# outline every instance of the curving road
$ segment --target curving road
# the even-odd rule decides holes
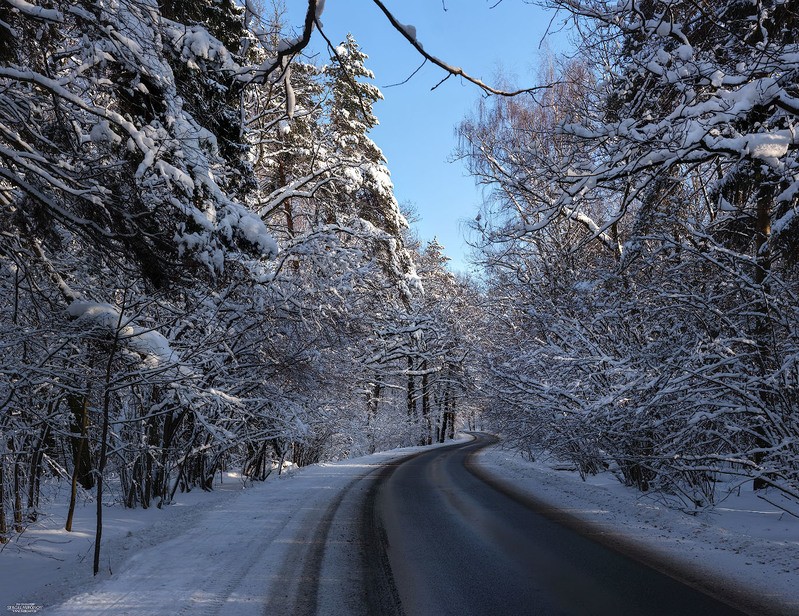
[[[366,503],[365,527],[375,560],[371,568],[390,567],[391,576],[375,594],[398,597],[403,612],[411,616],[436,615],[547,615],[552,614],[634,616],[676,615],[729,616],[745,613],[605,545],[614,541],[597,529],[582,527],[575,519],[496,486],[469,461],[472,454],[496,441],[493,437],[478,434],[473,442],[433,450],[408,458],[382,471]],[[371,613],[386,613],[386,605],[372,605]],[[380,563],[384,549],[388,562]]]
[[[508,615],[562,614],[600,616],[730,616],[743,613],[691,587],[707,585],[702,579],[685,585],[685,572],[660,573],[666,566],[597,527],[584,524],[565,513],[519,495],[482,473],[471,457],[497,439],[477,434],[475,440],[408,454],[393,452],[308,469],[270,488],[246,491],[203,512],[181,533],[169,535],[127,559],[116,557],[113,572],[43,613],[71,616],[159,616],[163,613],[210,616],[343,616]],[[754,614],[788,613],[750,603],[747,597],[738,598]]]

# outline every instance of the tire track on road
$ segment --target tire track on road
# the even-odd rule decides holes
[[[274,581],[264,613],[269,616],[277,614],[290,614],[294,616],[315,616],[319,610],[321,585],[326,553],[330,547],[330,535],[344,504],[359,511],[355,532],[359,536],[351,536],[346,540],[358,544],[359,558],[351,565],[359,568],[358,583],[360,587],[348,589],[351,595],[360,597],[359,612],[365,615],[403,616],[385,549],[385,535],[375,508],[376,495],[382,482],[401,464],[422,454],[418,452],[378,466],[348,482],[321,514],[312,511],[303,519],[301,529],[306,529],[307,534],[295,537],[295,545],[288,552]],[[364,487],[364,482],[368,482],[361,495],[355,494],[358,488]],[[348,499],[356,499],[352,504]],[[341,527],[347,524],[340,521]]]

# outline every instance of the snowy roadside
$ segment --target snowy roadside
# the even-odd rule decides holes
[[[513,451],[496,446],[480,451],[478,459],[481,468],[497,480],[550,505],[566,510],[576,517],[593,523],[610,533],[641,545],[677,564],[688,568],[704,578],[718,580],[718,586],[753,594],[775,603],[787,614],[799,614],[799,520],[756,496],[749,485],[732,494],[712,511],[690,515],[668,508],[655,497],[624,486],[608,472],[582,480],[576,471],[559,470],[562,466],[539,461],[529,462]]]
[[[243,483],[240,478],[228,474],[212,493],[196,492],[178,495],[174,504],[162,510],[127,510],[117,507],[106,507],[101,572],[95,579],[91,574],[94,505],[88,502],[79,507],[73,533],[63,531],[65,507],[55,509],[0,551],[0,607],[9,613],[34,612],[43,607],[61,606],[54,611],[60,614],[123,614],[204,613],[235,613],[239,616],[262,611],[268,584],[282,584],[280,569],[289,545],[295,541],[311,511],[322,511],[352,482],[383,464],[426,448],[406,448],[334,463],[317,465],[272,476],[265,483]],[[762,501],[748,490],[730,497],[713,512],[690,516],[668,509],[654,499],[622,486],[609,473],[582,481],[575,472],[559,470],[540,462],[529,463],[513,452],[494,447],[479,453],[480,466],[498,479],[609,531],[643,544],[710,577],[723,579],[727,585],[749,589],[786,605],[785,613],[799,613],[799,521]]]
[[[46,515],[0,550],[0,609],[9,613],[49,612],[48,607],[59,606],[56,612],[66,614],[108,613],[136,615],[178,613],[177,605],[196,613],[204,607],[211,612],[226,607],[238,614],[261,611],[265,581],[278,577],[284,550],[309,510],[324,509],[350,482],[382,465],[426,448],[409,447],[333,463],[325,463],[272,475],[264,482],[244,482],[235,474],[226,474],[211,493],[197,490],[176,496],[173,504],[163,509],[133,510],[111,505],[104,509],[104,526],[100,574],[92,576],[95,503],[85,502],[78,505],[71,534],[62,529],[66,516],[66,494],[59,494]],[[219,604],[232,598],[239,602],[235,606]],[[253,589],[250,597],[241,596],[248,586]],[[256,573],[258,580],[248,580]]]
[[[217,479],[213,492],[204,492],[198,488],[189,493],[177,494],[173,504],[160,510],[154,507],[147,509],[125,509],[117,505],[105,507],[101,556],[101,570],[96,579],[92,574],[95,527],[95,503],[85,500],[76,507],[72,533],[65,532],[66,506],[63,491],[55,496],[57,502],[46,505],[47,513],[1,549],[0,556],[0,608],[12,613],[34,612],[55,604],[76,593],[86,591],[99,581],[111,577],[123,567],[125,561],[139,552],[160,544],[186,529],[197,525],[199,519],[209,511],[228,504],[245,493],[260,490],[263,486],[242,481],[238,473],[227,473]],[[264,484],[275,484],[276,474]]]

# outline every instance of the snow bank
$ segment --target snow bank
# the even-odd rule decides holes
[[[267,581],[275,580],[289,544],[309,509],[324,511],[355,479],[379,466],[423,448],[406,448],[329,464],[321,464],[270,477],[266,483],[253,484],[230,472],[218,478],[215,491],[178,494],[174,503],[162,510],[129,510],[116,506],[106,506],[101,573],[95,578],[90,574],[95,505],[86,499],[78,508],[73,533],[63,531],[68,491],[64,485],[54,497],[59,504],[0,551],[0,606],[27,605],[53,607],[52,613],[81,615],[89,613],[153,615],[195,609],[205,613],[234,613],[240,616],[263,613]],[[757,595],[782,607],[768,614],[799,613],[799,591],[796,587],[799,558],[799,521],[765,502],[746,489],[722,502],[715,511],[692,517],[667,508],[655,498],[626,488],[606,473],[583,482],[576,473],[553,465],[526,462],[514,453],[494,447],[477,456],[480,467],[515,488],[591,522],[607,532],[647,546],[673,560],[718,580],[717,586],[756,591]],[[346,601],[347,584],[337,584],[339,595]]]
[[[144,616],[162,616],[169,613],[258,615],[263,614],[267,581],[277,579],[288,546],[302,533],[300,526],[310,508],[323,510],[356,479],[386,463],[426,448],[410,447],[334,463],[323,463],[299,469],[292,467],[281,475],[273,472],[266,482],[253,483],[232,472],[218,475],[213,492],[204,492],[198,488],[189,493],[178,493],[172,504],[162,509],[126,509],[109,503],[105,506],[101,570],[95,578],[92,574],[95,504],[84,496],[76,511],[72,534],[63,529],[69,496],[67,485],[43,487],[58,504],[48,506],[48,513],[0,550],[0,605],[37,612],[82,616],[95,613]],[[346,605],[350,589],[341,583],[332,604]],[[335,614],[348,614],[345,607]],[[115,496],[112,483],[109,494]]]

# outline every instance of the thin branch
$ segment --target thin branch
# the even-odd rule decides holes
[[[302,36],[296,39],[289,45],[283,49],[279,49],[275,60],[264,70],[260,70],[256,72],[264,79],[270,75],[279,68],[285,71],[284,59],[292,57],[299,53],[306,48],[310,41],[316,19],[317,4],[317,0],[308,0],[308,7],[305,17]],[[255,76],[248,82],[251,83],[255,82]]]
[[[510,97],[525,93],[529,93],[549,88],[549,86],[538,86],[511,91],[499,90],[488,85],[479,79],[471,76],[459,67],[454,67],[425,51],[422,45],[409,31],[405,26],[398,21],[381,0],[372,0],[384,14],[395,29],[402,34],[405,39],[415,48],[420,55],[448,73],[451,76],[458,76],[475,85],[488,93],[500,96]],[[438,86],[446,80],[446,78],[441,80],[433,89]]]
[[[397,83],[384,86],[384,89],[387,88],[399,86],[403,85],[409,82],[424,66],[427,62],[427,57],[423,61],[407,78],[402,81]]]
[[[431,91],[436,89],[449,79],[453,75],[451,74],[452,73],[448,74],[444,77],[437,83],[431,88]]]

